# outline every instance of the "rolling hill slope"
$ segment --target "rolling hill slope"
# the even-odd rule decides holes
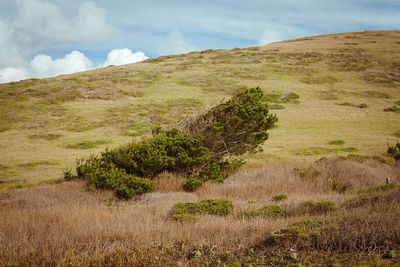
[[[85,72],[45,79],[32,79],[0,85],[0,180],[2,187],[38,182],[61,177],[63,169],[73,167],[76,159],[100,152],[106,147],[114,147],[135,138],[151,134],[151,128],[158,125],[168,127],[184,117],[196,113],[230,95],[236,90],[243,87],[261,87],[272,110],[279,118],[278,127],[271,131],[270,138],[264,145],[264,152],[251,157],[252,162],[276,158],[286,160],[311,158],[356,153],[368,156],[385,156],[386,148],[400,137],[400,112],[395,106],[400,106],[400,31],[346,33],[310,37],[274,43],[266,46],[227,50],[209,50],[174,56],[166,56],[130,65],[116,66]]]

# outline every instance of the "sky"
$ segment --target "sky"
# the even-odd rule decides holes
[[[178,54],[209,49],[228,49],[261,45],[283,40],[307,36],[344,32],[371,30],[400,30],[400,0],[270,0],[94,0],[90,1],[78,0],[0,0],[0,83],[30,78],[42,78],[77,72],[113,65],[120,65],[138,62],[148,58],[153,58],[165,55]]]

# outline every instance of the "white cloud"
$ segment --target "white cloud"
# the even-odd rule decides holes
[[[24,61],[20,55],[20,54],[16,45],[11,39],[12,38],[13,30],[4,22],[0,20],[0,68],[11,67],[16,67],[21,65],[25,62]]]
[[[102,64],[100,65],[104,67],[111,65],[117,65],[115,66],[121,65],[139,62],[148,58],[144,53],[139,51],[140,52],[132,53],[131,49],[125,48],[123,49],[115,49],[108,53],[106,61]]]
[[[84,71],[88,70],[92,68],[92,63],[84,54],[76,50],[66,55],[62,58],[53,60],[50,56],[40,54],[34,57],[30,64],[30,73],[35,77],[41,78],[55,76],[63,74],[67,74]]]
[[[26,70],[22,68],[3,68],[5,69],[0,69],[0,83],[3,83],[25,79],[28,77],[28,74]]]
[[[259,43],[261,45],[269,44],[270,43],[284,40],[285,38],[285,33],[282,32],[282,31],[270,29],[265,29],[267,30],[264,30],[260,38]]]
[[[160,55],[164,55],[179,54],[191,52],[195,50],[196,50],[195,46],[185,39],[182,33],[175,31],[173,32],[172,32],[162,40],[161,41],[158,46],[158,51]]]
[[[120,65],[134,63],[147,59],[148,57],[141,51],[134,53],[128,48],[122,49],[115,49],[109,52],[104,63],[94,66],[92,62],[82,53],[75,50],[61,58],[54,59],[50,56],[41,54],[35,56],[27,67],[11,68],[6,68],[0,69],[0,83],[2,83],[30,78],[44,78],[56,76],[64,74],[68,74],[85,71],[110,65]]]
[[[95,3],[91,2],[84,2],[80,5],[78,15],[74,17],[66,17],[57,6],[51,3],[38,0],[16,0],[18,12],[15,19],[11,24],[15,29],[17,38],[21,46],[28,47],[39,47],[54,42],[87,42],[103,40],[111,36],[114,30],[113,26],[106,23],[106,13],[104,9],[97,7]]]

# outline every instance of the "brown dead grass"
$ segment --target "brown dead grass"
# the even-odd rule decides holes
[[[244,167],[221,184],[208,183],[194,193],[182,192],[182,179],[166,172],[156,182],[156,191],[130,201],[122,201],[115,198],[111,191],[88,191],[84,182],[66,182],[53,186],[47,185],[13,191],[10,197],[5,196],[0,202],[0,216],[2,220],[0,231],[0,264],[6,263],[35,265],[54,264],[69,265],[85,265],[105,262],[109,255],[114,255],[112,260],[120,260],[119,252],[136,256],[129,261],[141,265],[158,265],[162,263],[157,261],[157,254],[163,251],[168,254],[161,258],[173,265],[189,261],[188,255],[194,250],[221,255],[229,251],[233,253],[245,250],[262,243],[271,231],[276,231],[301,218],[297,215],[275,219],[244,220],[236,216],[239,211],[245,209],[254,209],[269,204],[277,204],[271,199],[274,195],[284,193],[288,195],[288,199],[279,204],[286,209],[294,208],[309,200],[317,201],[326,200],[341,203],[350,197],[334,190],[328,179],[334,177],[347,182],[349,190],[383,184],[387,176],[391,177],[393,182],[400,182],[399,166],[379,163],[373,160],[356,161],[331,159],[314,162],[273,162],[266,166]],[[235,208],[233,214],[225,217],[213,216],[203,216],[199,221],[192,223],[177,223],[170,218],[174,203],[181,201],[196,201],[208,198],[227,198],[232,200]],[[306,177],[293,170],[295,168],[318,170],[322,173],[313,178]]]

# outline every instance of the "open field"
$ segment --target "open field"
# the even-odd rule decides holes
[[[149,193],[138,199],[127,201],[117,199],[110,191],[87,191],[84,182],[67,182],[57,185],[46,185],[18,190],[1,200],[0,213],[2,224],[0,231],[0,246],[1,264],[7,263],[35,265],[87,265],[112,264],[150,266],[208,266],[249,264],[319,264],[356,265],[362,262],[381,265],[400,264],[399,259],[384,259],[389,250],[399,251],[400,233],[400,187],[395,185],[400,182],[399,164],[393,166],[372,160],[353,160],[331,159],[314,162],[272,162],[266,165],[244,166],[222,184],[208,183],[192,194],[182,191],[182,179],[171,174],[164,174],[157,183],[155,192]],[[233,211],[226,216],[210,215],[200,215],[195,222],[176,221],[172,217],[175,203],[210,199],[226,198],[233,202]],[[256,214],[243,214],[243,210],[255,210],[270,205],[277,205],[287,213]],[[292,233],[279,235],[278,230],[300,222],[307,223]],[[285,194],[288,199],[274,200],[273,196]],[[391,177],[392,184],[384,186],[387,175]],[[289,256],[294,253],[298,256],[295,260]]]
[[[386,154],[388,144],[393,145],[400,136],[400,31],[383,31],[336,34],[295,39],[259,47],[212,50],[159,58],[124,66],[111,66],[102,69],[45,79],[33,79],[0,85],[0,252],[0,265],[85,265],[190,266],[339,265],[400,266],[400,165]],[[249,162],[220,184],[207,182],[195,192],[185,192],[182,187],[186,177],[164,172],[155,179],[155,191],[127,201],[116,198],[112,191],[90,190],[84,181],[63,182],[63,170],[75,167],[76,160],[150,135],[154,126],[171,127],[181,120],[192,116],[229,97],[238,89],[260,86],[263,90],[264,98],[279,120],[260,154],[243,156]],[[198,202],[207,199],[222,199],[233,202],[220,215],[215,212],[179,213],[175,204],[179,202]],[[392,178],[386,186],[386,177]]]

